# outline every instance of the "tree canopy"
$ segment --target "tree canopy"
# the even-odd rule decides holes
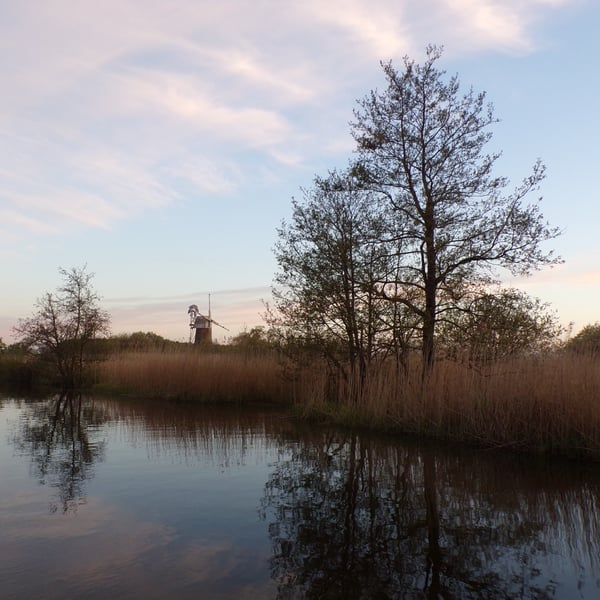
[[[510,191],[508,179],[493,174],[499,153],[487,154],[485,148],[492,137],[491,126],[497,121],[484,93],[461,92],[457,75],[449,77],[435,65],[443,53],[440,48],[429,46],[423,66],[405,57],[403,71],[397,71],[390,62],[382,65],[388,86],[383,92],[373,91],[359,103],[351,130],[358,147],[354,171],[362,178],[365,188],[382,196],[396,224],[395,239],[400,268],[395,279],[382,285],[382,292],[391,300],[404,304],[421,319],[422,327],[422,350],[425,363],[433,362],[435,326],[439,314],[452,305],[466,283],[489,283],[495,279],[495,267],[503,267],[515,274],[524,274],[557,261],[552,252],[544,250],[543,243],[559,235],[559,230],[548,225],[541,214],[538,202],[526,203],[525,199],[544,178],[545,169],[539,159],[521,183]],[[417,301],[406,297],[405,288],[416,290]],[[400,284],[403,293],[396,293]]]
[[[550,306],[539,299],[531,297],[521,290],[511,288],[487,289],[474,291],[465,296],[453,311],[447,311],[441,320],[439,330],[440,345],[444,355],[476,363],[531,353],[547,352],[558,347],[561,336],[564,332],[556,312],[551,310]]]
[[[568,340],[566,344],[567,350],[579,353],[587,353],[600,355],[600,322],[586,325],[573,337]]]
[[[437,66],[443,50],[431,45],[421,66],[407,57],[400,71],[390,63],[381,63],[388,87],[381,91],[373,91],[359,102],[350,128],[357,149],[347,171],[316,178],[312,188],[304,191],[301,200],[293,202],[293,217],[279,229],[275,253],[279,267],[274,286],[275,305],[289,333],[338,350],[337,357],[362,371],[373,355],[392,351],[401,358],[417,333],[425,371],[433,364],[439,323],[449,314],[465,308],[474,291],[497,283],[500,268],[520,275],[561,261],[544,245],[561,233],[544,220],[538,199],[526,201],[545,177],[545,167],[538,159],[521,183],[511,188],[508,179],[493,173],[500,154],[485,152],[497,120],[484,92],[461,91],[457,75],[448,78]],[[521,298],[513,298],[521,308],[536,308]]]

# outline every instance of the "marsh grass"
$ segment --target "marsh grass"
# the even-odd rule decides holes
[[[352,382],[333,379],[325,366],[317,361],[297,371],[294,378],[282,376],[281,365],[273,354],[247,355],[242,353],[148,352],[115,355],[102,366],[98,379],[111,388],[151,397],[249,402],[264,401],[295,406],[295,411],[305,417],[426,436],[489,447],[600,457],[600,361],[592,356],[559,354],[492,363],[478,368],[452,361],[439,361],[426,381],[422,381],[420,365],[416,362],[405,371],[397,371],[391,363],[376,364],[370,370],[359,401],[351,401],[347,391]]]
[[[558,354],[547,357],[530,357],[495,363],[478,368],[451,361],[440,361],[426,380],[422,382],[420,364],[410,365],[406,373],[398,373],[389,365],[380,365],[371,370],[360,402],[352,404],[342,398],[333,402],[325,398],[323,392],[326,387],[323,370],[315,369],[311,376],[306,375],[297,383],[304,388],[296,393],[302,399],[300,411],[311,417],[320,415],[350,424],[357,423],[379,429],[385,429],[490,447],[561,454],[586,455],[600,458],[600,361],[592,356],[580,356]]]
[[[187,351],[179,352],[131,352],[114,355],[101,365],[97,378],[105,388],[156,398],[244,402],[249,401],[284,402],[287,397],[285,385],[280,376],[277,361],[273,357]]]

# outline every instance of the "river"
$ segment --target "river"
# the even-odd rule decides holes
[[[0,597],[14,599],[95,598],[320,599],[449,598],[466,599],[526,598],[595,599],[600,598],[600,465],[522,457],[499,451],[479,451],[365,434],[300,422],[280,412],[262,409],[191,407],[179,404],[60,396],[36,400],[0,395]]]

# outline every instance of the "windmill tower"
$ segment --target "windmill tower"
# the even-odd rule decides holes
[[[190,332],[189,343],[208,345],[212,344],[212,323],[228,331],[228,329],[211,318],[210,297],[209,293],[208,300],[208,317],[200,313],[197,305],[193,304],[188,307],[188,314],[190,318],[189,322]]]

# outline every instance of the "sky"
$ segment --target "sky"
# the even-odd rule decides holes
[[[188,305],[194,304],[207,313],[209,293],[213,318],[230,330],[215,328],[212,336],[221,341],[260,324],[277,267],[273,253],[279,225],[291,215],[291,201],[318,176],[349,163],[354,147],[349,126],[359,99],[386,85],[379,61],[392,61],[399,69],[406,54],[421,63],[428,43],[445,46],[439,67],[459,77],[463,90],[485,91],[498,119],[489,150],[503,150],[496,171],[517,186],[540,157],[548,171],[539,191],[543,216],[563,234],[550,245],[565,263],[522,280],[504,276],[504,282],[548,302],[563,324],[573,323],[573,332],[600,319],[600,188],[596,179],[600,167],[598,98],[600,91],[600,3],[596,0],[240,0],[102,0],[2,0],[0,6],[0,335],[7,344],[15,341],[11,327],[34,312],[36,299],[60,285],[59,268],[87,266],[103,307],[110,313],[113,334],[151,331],[177,341],[189,340]]]

